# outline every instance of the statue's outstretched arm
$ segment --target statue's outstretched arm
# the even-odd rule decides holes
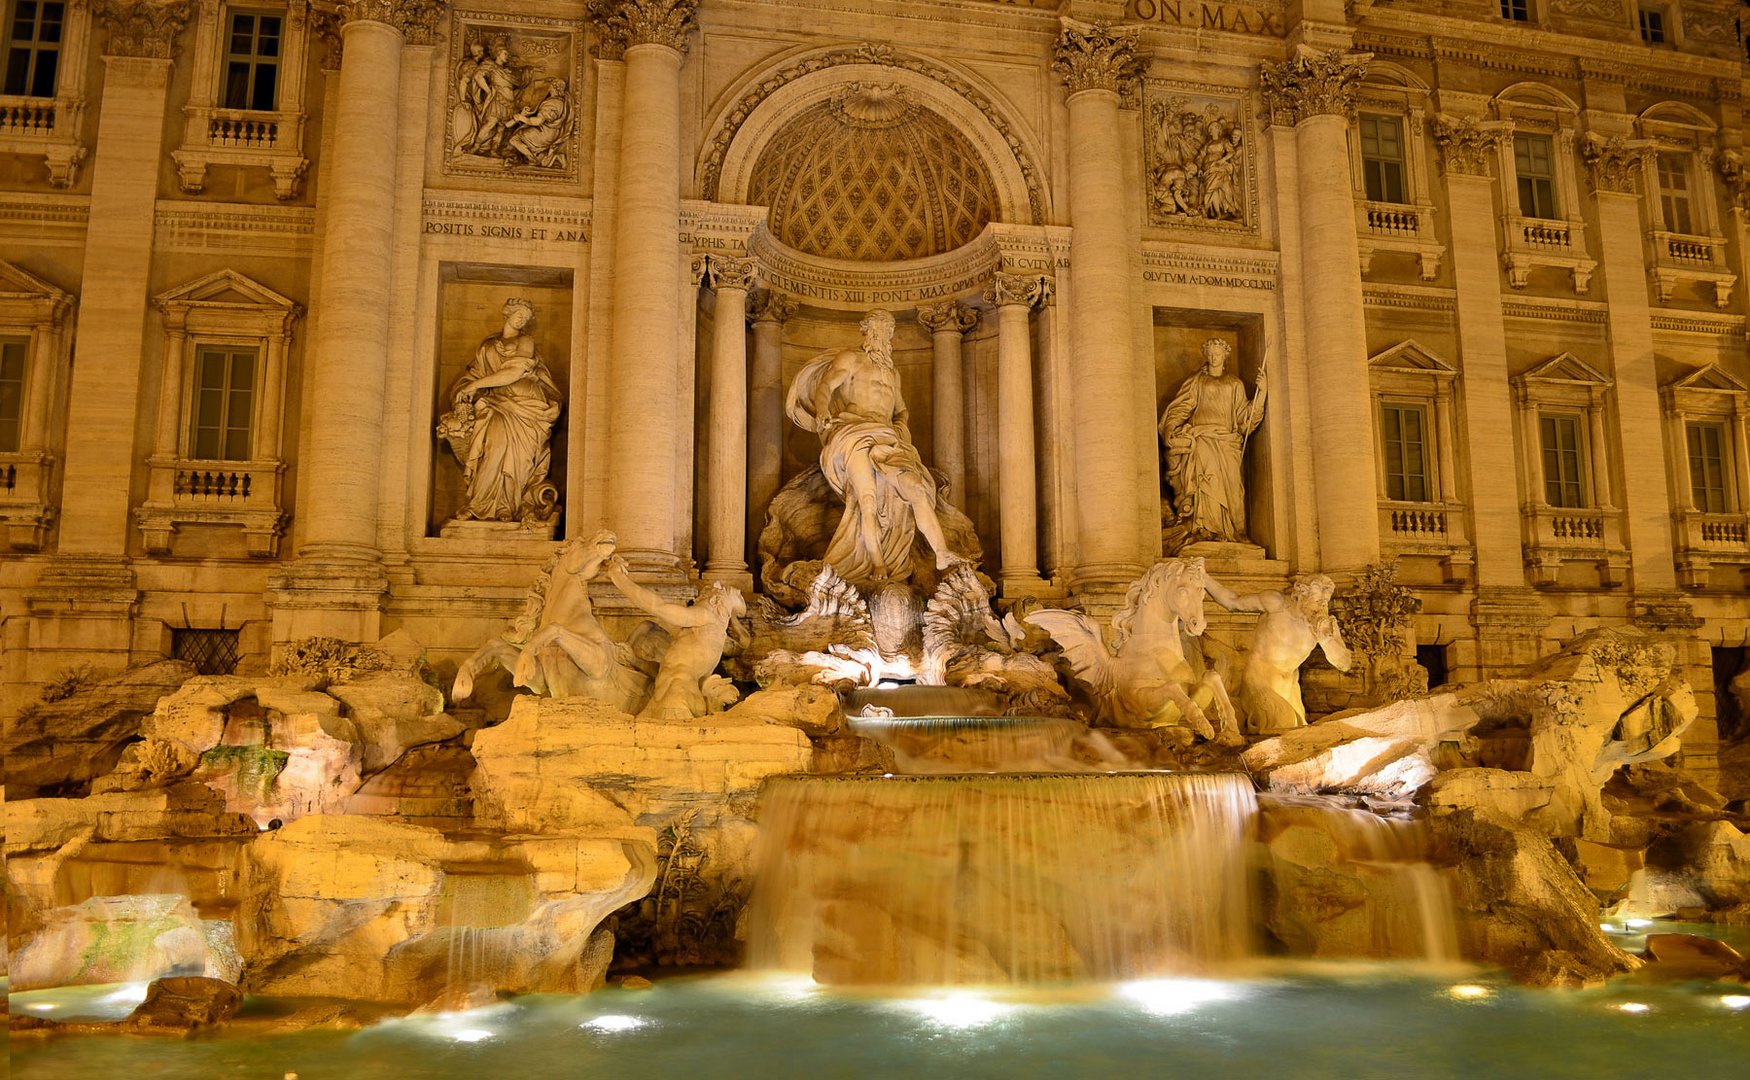
[[[1266,599],[1274,594],[1265,593],[1241,595],[1212,578],[1206,575],[1204,580],[1206,590],[1211,598],[1227,610],[1238,611],[1264,612],[1272,609]]]
[[[631,579],[622,560],[616,557],[606,563],[606,571],[613,584],[636,605],[663,622],[675,627],[687,628],[705,625],[712,620],[711,613],[699,607],[689,607],[666,600],[653,591]]]

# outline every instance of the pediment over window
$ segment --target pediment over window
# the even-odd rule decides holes
[[[1614,381],[1570,352],[1563,352],[1544,361],[1516,377],[1515,382],[1539,382],[1601,387],[1610,387]]]
[[[1727,371],[1716,361],[1702,366],[1668,382],[1666,386],[1672,389],[1721,392],[1734,394],[1750,392],[1750,386]]]
[[[1458,370],[1451,364],[1413,339],[1406,340],[1375,355],[1369,359],[1369,367],[1376,372],[1386,371],[1445,379],[1455,378]]]
[[[73,298],[70,294],[8,261],[0,258],[0,309],[9,320],[21,322],[59,324],[71,306]]]
[[[160,294],[153,301],[170,323],[184,323],[191,329],[223,329],[266,336],[289,334],[291,326],[303,309],[296,302],[259,282],[226,268]]]

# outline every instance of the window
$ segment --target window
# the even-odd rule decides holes
[[[1682,234],[1695,234],[1691,205],[1689,160],[1686,154],[1662,153],[1657,156],[1657,174],[1662,215],[1667,231]]]
[[[1525,217],[1552,219],[1558,218],[1555,196],[1554,157],[1551,138],[1547,135],[1531,134],[1514,134],[1513,144],[1520,214]]]
[[[1688,458],[1694,509],[1706,513],[1726,514],[1730,510],[1725,469],[1727,439],[1725,426],[1721,423],[1691,422],[1686,425]]]
[[[281,16],[247,12],[231,12],[230,19],[223,101],[225,108],[238,110],[273,111],[276,107],[277,78],[280,53]]]
[[[192,459],[207,461],[247,461],[251,459],[251,421],[257,353],[254,348],[223,348],[205,347],[197,352],[193,410],[190,427]]]
[[[182,628],[172,630],[172,658],[190,663],[199,675],[234,675],[239,659],[239,630]]]
[[[0,453],[10,453],[19,451],[22,439],[24,378],[25,358],[29,342],[27,338],[0,338]]]
[[[1427,415],[1424,406],[1389,402],[1382,405],[1381,427],[1384,445],[1387,498],[1394,501],[1417,502],[1432,502],[1428,450]]]
[[[61,0],[15,0],[9,7],[5,36],[4,94],[17,96],[54,97],[63,26],[64,4]]]
[[[1501,0],[1500,5],[1501,17],[1510,21],[1528,22],[1530,18],[1530,0]]]
[[[1666,12],[1658,8],[1641,8],[1638,14],[1638,21],[1640,36],[1645,43],[1657,45],[1666,43]]]
[[[1359,119],[1364,182],[1367,198],[1376,202],[1405,203],[1405,157],[1401,122],[1396,117],[1362,114]]]
[[[1578,415],[1545,413],[1540,415],[1541,438],[1544,466],[1545,500],[1549,506],[1560,508],[1583,508],[1586,504],[1582,470],[1581,419]]]

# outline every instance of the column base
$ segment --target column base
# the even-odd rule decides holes
[[[701,575],[701,582],[705,584],[720,582],[730,585],[745,594],[751,595],[754,588],[754,580],[752,574],[745,564],[738,563],[725,565],[716,565],[708,563]]]
[[[1042,579],[1035,571],[1029,569],[1020,571],[1000,571],[998,577],[1000,596],[1005,599],[1017,599],[1025,597],[1058,599],[1063,597],[1064,590]]]
[[[329,637],[356,643],[371,643],[380,639],[383,606],[390,587],[383,565],[373,562],[301,560],[270,576],[268,584],[268,606],[272,621],[272,641],[277,645],[310,637]]]
[[[1512,676],[1547,652],[1542,633],[1549,623],[1550,612],[1534,589],[1523,586],[1486,586],[1479,588],[1472,604],[1472,621],[1476,631],[1475,654],[1470,663],[1454,665],[1455,682]]]

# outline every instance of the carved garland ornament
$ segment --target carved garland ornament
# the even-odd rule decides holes
[[[110,30],[105,55],[170,60],[174,54],[176,40],[193,10],[191,0],[100,0],[93,7],[94,16]]]
[[[1453,118],[1439,115],[1436,120],[1434,140],[1440,152],[1441,167],[1444,174],[1487,176],[1502,134],[1498,128],[1486,126],[1473,118]]]
[[[628,47],[650,44],[662,45],[684,53],[695,22],[698,0],[591,0],[588,10],[600,30],[599,55],[606,59],[620,59]]]
[[[1595,194],[1605,192],[1632,194],[1636,193],[1636,177],[1642,168],[1648,152],[1644,145],[1629,142],[1619,135],[1607,138],[1589,132],[1582,139],[1580,150],[1582,159],[1588,167],[1588,178],[1591,189]]]
[[[1122,28],[1106,23],[1080,24],[1067,20],[1055,46],[1052,69],[1062,77],[1070,95],[1091,90],[1113,91],[1123,98],[1134,97],[1146,59],[1138,53],[1139,29]]]
[[[1021,171],[1027,193],[1032,224],[1044,224],[1043,197],[1037,170],[1026,154],[1018,137],[999,113],[990,98],[958,74],[919,58],[895,53],[889,45],[865,42],[852,47],[839,48],[809,56],[792,66],[773,73],[748,90],[723,119],[705,152],[701,173],[701,198],[716,202],[724,159],[734,138],[751,115],[764,101],[793,81],[831,67],[847,65],[878,65],[920,74],[952,92],[974,107],[1001,137]]]
[[[1264,62],[1260,68],[1260,87],[1265,103],[1264,117],[1274,125],[1293,126],[1312,116],[1335,115],[1353,120],[1359,87],[1366,73],[1369,56],[1337,49],[1326,52],[1308,52],[1278,64]]]

